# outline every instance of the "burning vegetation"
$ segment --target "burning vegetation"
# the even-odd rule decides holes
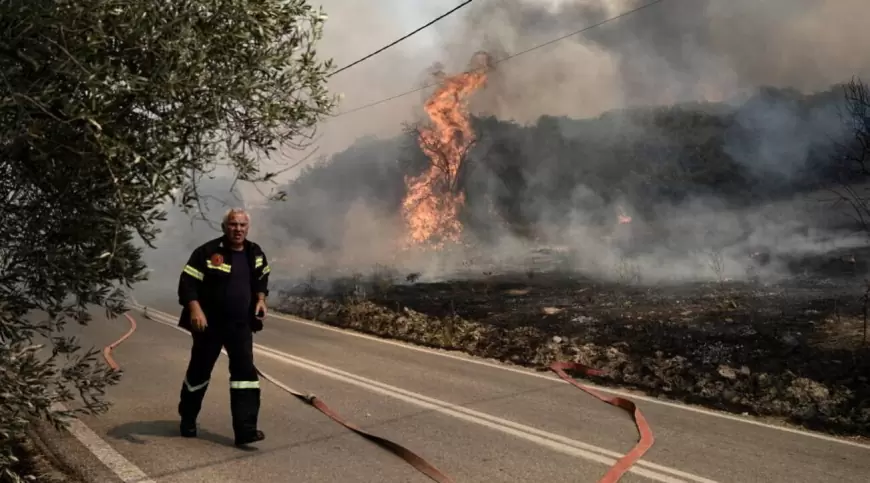
[[[424,108],[432,124],[416,130],[420,150],[430,159],[431,165],[419,176],[406,178],[407,194],[402,204],[402,212],[408,228],[406,247],[410,245],[429,244],[438,248],[447,242],[459,242],[462,229],[459,214],[465,199],[464,193],[459,188],[459,178],[463,163],[476,138],[470,122],[467,106],[467,99],[486,82],[489,59],[485,54],[479,54],[477,64],[471,70],[451,76],[439,74],[439,85],[434,93],[426,102]]]
[[[866,171],[842,166],[847,160],[861,160],[861,136],[870,123],[849,123],[856,131],[827,145],[808,140],[810,130],[830,123],[830,106],[843,101],[842,88],[808,96],[764,90],[737,109],[717,104],[679,106],[609,114],[590,122],[542,118],[536,126],[524,127],[469,115],[468,100],[487,83],[488,61],[484,56],[478,67],[457,75],[445,76],[424,105],[429,123],[413,130],[419,156],[392,172],[381,171],[383,186],[376,187],[383,211],[401,214],[403,246],[438,261],[449,244],[470,247],[459,265],[437,273],[383,266],[346,275],[313,271],[281,292],[280,310],[337,326],[524,365],[539,366],[558,359],[579,361],[606,371],[599,383],[632,387],[658,395],[725,410],[780,418],[830,432],[870,437],[870,349],[866,343],[870,286],[862,281],[870,254],[859,223],[838,217],[837,207],[814,201],[799,206],[792,201],[833,187],[866,183]],[[771,166],[753,167],[740,160],[772,151],[755,121],[779,102],[787,103],[801,120],[803,164],[787,177],[770,182]],[[716,199],[718,208],[686,209],[679,217],[660,208],[701,199]],[[327,180],[330,166],[321,165],[297,180],[300,200],[316,175]],[[498,237],[520,241],[509,257],[498,257]],[[853,83],[846,99],[853,111],[862,98],[853,92],[867,87]],[[394,154],[388,144],[370,142],[366,149]],[[583,214],[583,230],[558,230],[575,222]],[[549,210],[530,210],[550,200]],[[853,208],[865,198],[852,195]],[[651,277],[657,271],[675,276]],[[329,260],[328,246],[319,252]]]

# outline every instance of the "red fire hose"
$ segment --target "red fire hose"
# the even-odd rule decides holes
[[[597,483],[616,483],[650,448],[654,442],[653,434],[646,420],[634,402],[620,397],[608,397],[591,388],[580,384],[566,373],[569,372],[580,373],[586,375],[602,375],[601,371],[571,362],[555,362],[548,367],[565,381],[602,401],[631,413],[639,433],[639,441],[633,448],[613,465]],[[257,369],[259,375],[300,400],[312,406],[342,426],[375,443],[401,458],[420,472],[439,483],[453,483],[453,480],[417,454],[401,445],[365,431],[352,423],[346,421],[313,394],[304,394],[294,390]],[[136,320],[126,312],[124,315],[130,323],[130,328],[121,338],[104,348],[103,355],[106,362],[114,371],[121,371],[120,367],[112,356],[112,351],[134,333],[137,327]],[[151,319],[146,312],[145,316]]]
[[[590,368],[575,362],[554,362],[548,367],[561,378],[572,385],[604,402],[622,409],[631,414],[639,434],[639,439],[635,446],[615,463],[599,481],[599,483],[615,483],[651,448],[654,443],[654,437],[650,427],[640,410],[633,401],[620,397],[608,397],[589,387],[580,384],[564,371],[578,372],[587,375],[603,375],[602,371]]]

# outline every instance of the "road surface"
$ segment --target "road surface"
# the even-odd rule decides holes
[[[297,390],[314,393],[349,421],[410,448],[459,482],[596,482],[616,458],[632,447],[638,437],[628,414],[593,398],[550,375],[489,364],[466,357],[423,349],[272,315],[254,341],[266,349],[255,352],[258,368]],[[232,446],[226,357],[222,356],[214,371],[200,420],[200,438],[191,440],[177,436],[177,399],[189,351],[189,335],[133,311],[139,329],[113,352],[124,373],[122,382],[108,391],[114,408],[98,418],[84,417],[68,437],[50,433],[49,443],[74,471],[89,481],[164,482],[270,481],[315,482],[423,482],[431,481],[395,456],[333,422],[314,409],[264,382],[260,423],[268,438],[249,451]],[[635,398],[653,428],[657,442],[647,455],[622,482],[866,482],[870,473],[870,446],[740,420],[654,400]],[[130,327],[125,318],[109,320],[100,315],[89,327],[73,328],[85,346],[103,347],[122,336]],[[179,307],[171,302],[139,301],[147,306],[175,317]]]

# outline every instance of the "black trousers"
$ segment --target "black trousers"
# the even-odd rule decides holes
[[[192,332],[193,340],[189,362],[180,395],[178,410],[183,421],[195,421],[201,409],[213,368],[221,352],[222,347],[226,349],[229,359],[231,413],[235,435],[245,435],[256,431],[260,402],[260,383],[253,359],[253,345],[252,332],[249,324],[242,322],[211,325],[202,332]]]

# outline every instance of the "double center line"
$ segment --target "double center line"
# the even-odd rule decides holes
[[[253,348],[261,354],[279,362],[290,365],[351,385],[445,415],[507,434],[565,454],[581,458],[608,466],[612,465],[623,454],[617,452],[509,420],[430,397],[348,372],[255,343]],[[665,466],[641,460],[629,470],[631,473],[663,483],[681,483],[686,482],[717,483],[710,479]],[[147,314],[151,320],[182,331],[177,325],[174,316],[148,307]],[[137,310],[145,310],[144,306],[136,304]]]

